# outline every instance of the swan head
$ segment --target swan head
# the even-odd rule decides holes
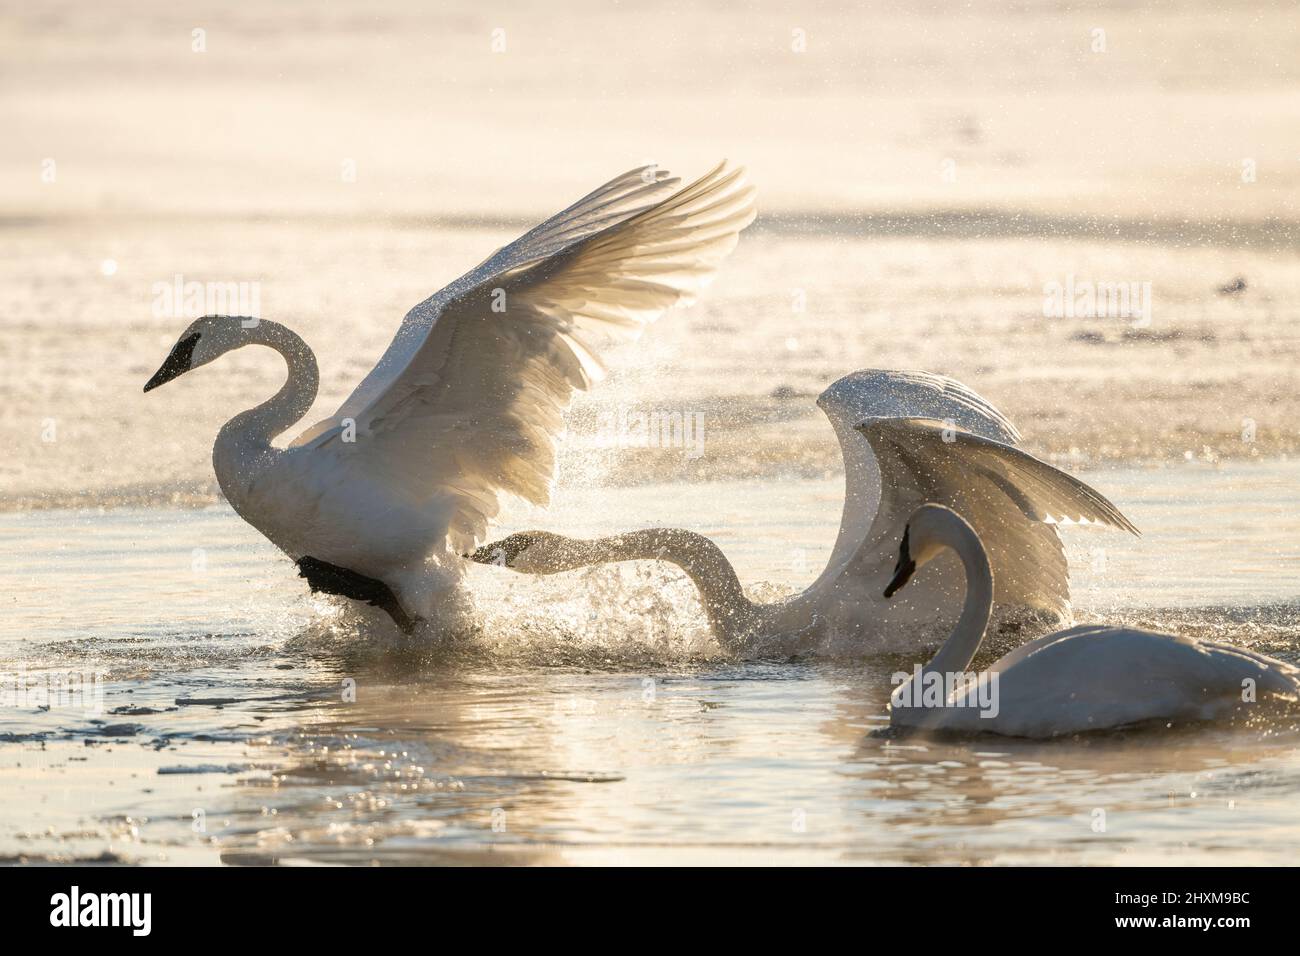
[[[513,534],[479,548],[467,557],[478,563],[506,567],[522,573],[537,574],[547,574],[569,569],[572,565],[564,562],[562,556],[564,539],[558,535],[541,531],[528,531]]]
[[[951,545],[955,526],[962,526],[973,535],[974,531],[962,517],[952,510],[942,505],[932,503],[923,505],[912,514],[905,527],[893,576],[883,595],[887,600],[900,590],[917,571]]]
[[[149,392],[189,371],[211,362],[233,349],[249,343],[248,330],[255,326],[257,320],[236,316],[209,315],[195,320],[178,339],[162,365],[144,386],[144,392]]]

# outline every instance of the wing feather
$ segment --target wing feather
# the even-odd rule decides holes
[[[840,446],[845,470],[845,494],[839,532],[827,565],[813,587],[820,587],[837,578],[871,536],[873,517],[880,513],[880,480],[886,469],[879,466],[871,447],[856,428],[865,421],[880,418],[925,418],[951,422],[956,427],[1010,444],[1019,440],[1019,433],[1007,417],[991,403],[956,379],[923,371],[876,369],[862,369],[841,377],[823,391],[816,402],[832,423]],[[919,488],[918,480],[903,480],[908,466],[893,455],[892,463],[896,500],[905,488]]]
[[[1108,499],[1082,481],[1008,444],[952,427],[944,422],[918,418],[886,418],[863,423],[860,427],[879,463],[882,494],[876,516],[854,563],[858,573],[877,573],[893,561],[908,516],[924,502],[937,502],[952,508],[969,520],[984,541],[994,568],[995,599],[999,605],[1033,607],[1068,616],[1068,568],[1053,521],[1068,520],[1111,526],[1137,534],[1137,529]]]
[[[610,342],[633,337],[669,307],[694,301],[755,215],[753,193],[741,170],[723,164],[692,184],[674,191],[678,181],[649,166],[616,178],[489,257],[482,265],[409,311],[382,360],[333,416],[305,432],[294,445],[317,443],[321,451],[342,456],[405,499],[451,509],[448,519],[449,544],[464,552],[481,540],[504,492],[542,506],[548,503],[555,462],[555,442],[574,391],[586,389],[604,373],[599,354]],[[356,424],[355,443],[329,441],[347,417]]]
[[[817,403],[833,422],[853,427],[871,418],[926,418],[942,421],[951,420],[958,428],[1009,444],[1018,443],[1021,436],[1009,419],[990,402],[956,379],[928,372],[912,370],[862,369],[838,379],[821,394]]]

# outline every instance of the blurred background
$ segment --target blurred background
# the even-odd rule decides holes
[[[159,398],[138,393],[192,313],[159,303],[159,288],[183,282],[256,284],[261,313],[297,328],[322,358],[324,416],[372,364],[405,310],[532,224],[625,169],[650,160],[692,178],[725,157],[749,167],[762,212],[705,302],[658,324],[591,401],[625,407],[658,403],[669,380],[674,410],[705,416],[710,451],[694,460],[652,449],[582,460],[581,474],[625,481],[836,469],[838,456],[811,399],[835,377],[859,366],[920,367],[958,375],[1011,413],[1035,451],[1068,461],[1213,459],[1300,451],[1295,380],[1300,269],[1300,12],[1294,3],[950,3],[430,4],[376,0],[362,4],[5,2],[0,8],[0,349],[6,372],[0,384],[1,497],[12,505],[163,498],[214,500],[207,450],[219,424],[275,387],[281,368],[270,354],[239,354]],[[1044,316],[1044,287],[1067,280],[1151,283],[1151,320]],[[596,406],[578,403],[568,455],[584,455],[581,434]]]

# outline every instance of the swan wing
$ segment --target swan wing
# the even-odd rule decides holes
[[[838,578],[867,538],[879,503],[878,467],[869,444],[855,428],[864,421],[880,418],[924,418],[950,422],[964,430],[1013,445],[1021,437],[1008,418],[991,403],[956,379],[923,371],[868,369],[848,373],[826,388],[816,401],[831,423],[839,443],[845,471],[845,495],[839,531],[827,565],[811,589],[817,592]]]
[[[1009,419],[990,402],[956,379],[923,371],[907,370],[863,369],[844,376],[826,388],[816,402],[834,424],[843,423],[851,428],[869,419],[882,418],[924,418],[950,422],[963,430],[1008,444],[1017,444],[1022,436]]]
[[[677,181],[651,168],[626,172],[494,254],[480,266],[409,311],[384,357],[334,415],[305,432],[293,445],[342,456],[411,509],[428,505],[449,513],[446,524],[452,546],[466,551],[483,537],[503,491],[543,506],[548,503],[554,464],[554,443],[563,426],[562,414],[575,390],[588,388],[603,373],[597,353],[612,340],[633,337],[669,307],[694,301],[755,215],[753,192],[740,169],[728,169],[724,163],[691,185],[677,190]],[[343,441],[350,420],[354,441]]]
[[[1063,520],[1100,524],[1137,533],[1136,529],[1110,501],[1082,481],[1010,445],[926,418],[875,419],[860,426],[878,462],[881,488],[880,506],[864,542],[852,561],[854,572],[879,576],[890,574],[907,518],[921,504],[934,501],[952,508],[965,517],[982,537],[994,571],[996,601],[999,605],[1038,608],[1066,618],[1069,612],[1068,567],[1054,524]],[[919,589],[914,600],[925,600],[924,589]],[[926,568],[918,575],[917,584],[924,583]],[[956,578],[939,570],[935,577]]]
[[[878,419],[862,428],[878,458],[886,445],[908,461],[911,470],[937,476],[946,475],[950,481],[957,482],[969,471],[996,485],[1030,520],[1054,523],[1066,522],[1100,524],[1139,534],[1138,530],[1106,497],[1081,480],[1015,447],[952,427],[943,422],[917,418]]]

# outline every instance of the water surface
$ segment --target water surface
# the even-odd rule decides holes
[[[103,698],[0,708],[4,817],[0,824],[0,856],[23,859],[109,859],[140,862],[658,862],[899,863],[1069,862],[1290,863],[1300,846],[1300,726],[1286,719],[1238,728],[1172,727],[1046,742],[896,738],[884,733],[889,676],[916,657],[799,650],[758,659],[725,658],[710,640],[688,586],[672,572],[641,564],[534,580],[485,567],[470,576],[483,627],[450,641],[402,643],[381,620],[351,615],[308,597],[290,563],[224,507],[10,513],[0,516],[0,578],[10,606],[0,633],[0,666],[39,687],[46,674],[99,675]],[[1146,623],[1214,636],[1300,661],[1293,463],[1119,469],[1083,476],[1104,486],[1146,533],[1141,540],[1096,529],[1066,529],[1079,618]],[[830,549],[840,501],[837,481],[792,480],[573,491],[549,515],[515,514],[510,528],[546,524],[591,534],[674,518],[717,536],[749,584],[784,591],[811,581]]]

